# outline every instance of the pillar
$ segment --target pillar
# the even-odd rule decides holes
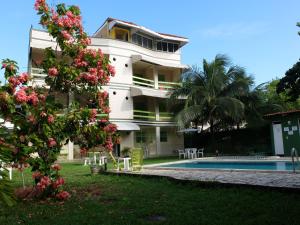
[[[160,155],[161,151],[160,136],[160,127],[156,127],[156,154],[159,155]]]
[[[160,88],[158,86],[158,70],[157,66],[154,66],[153,68],[153,72],[154,84],[154,88],[156,89]]]

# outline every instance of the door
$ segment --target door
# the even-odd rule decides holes
[[[276,123],[278,124],[273,124],[273,129],[274,141],[275,155],[284,155],[283,139],[282,132],[282,127],[281,123]]]

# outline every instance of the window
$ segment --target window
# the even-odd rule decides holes
[[[137,44],[143,47],[147,48],[152,49],[153,45],[153,43],[152,45],[153,41],[151,39],[141,35],[134,33],[136,34],[132,34],[132,42]]]
[[[161,51],[162,49],[162,42],[157,42],[157,50]]]
[[[156,45],[156,49],[159,51],[172,52],[176,52],[178,50],[179,46],[178,44],[167,42],[157,42]]]
[[[162,42],[162,50],[166,52],[167,50],[167,43],[166,42]]]
[[[161,129],[160,134],[160,142],[168,142],[167,133],[167,131],[162,131]]]
[[[135,132],[136,136],[135,135],[136,139],[136,143],[145,143],[146,141],[146,133],[141,131],[139,131]]]

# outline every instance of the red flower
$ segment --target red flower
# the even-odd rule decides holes
[[[54,116],[53,115],[49,115],[47,120],[49,124],[52,124],[54,121]]]
[[[22,84],[27,82],[29,77],[28,78],[28,74],[27,73],[23,73],[19,76],[18,81],[19,79],[20,83],[22,83]]]
[[[57,195],[56,193],[56,198],[59,200],[65,200],[69,198],[70,196],[70,194],[66,191],[63,191],[59,192]]]
[[[58,164],[53,164],[51,167],[52,170],[56,170],[57,171],[61,170],[61,166]]]
[[[58,75],[58,71],[57,68],[53,67],[51,68],[49,68],[48,71],[48,75],[54,77],[56,77]]]
[[[53,147],[57,145],[57,144],[54,138],[49,138],[48,141],[48,147]]]

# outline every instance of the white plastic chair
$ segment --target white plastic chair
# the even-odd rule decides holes
[[[184,159],[186,158],[186,154],[184,150],[178,150],[179,160],[181,157],[182,155]]]
[[[6,169],[8,171],[9,175],[9,179],[12,180],[12,167],[8,166],[6,166],[0,159],[0,171],[4,171]],[[0,179],[2,179],[2,176],[0,176]]]
[[[201,148],[197,150],[197,158],[200,158],[200,154],[202,158],[203,156],[204,158],[204,148]]]

